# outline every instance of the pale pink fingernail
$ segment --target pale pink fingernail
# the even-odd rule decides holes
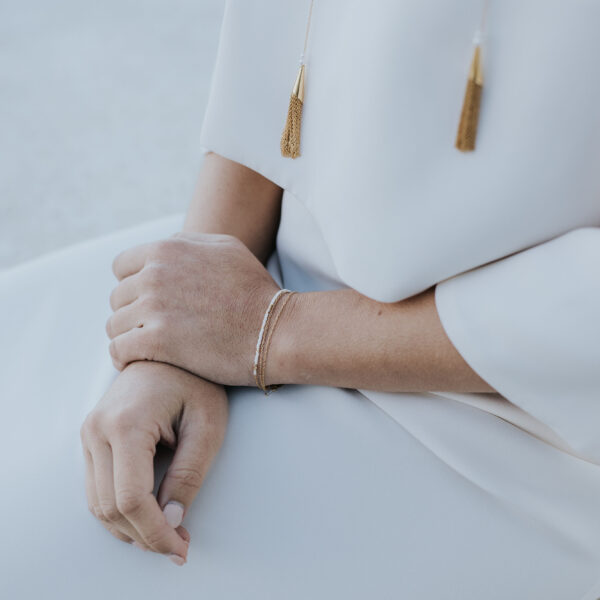
[[[174,501],[170,501],[163,510],[163,512],[169,525],[176,529],[182,522],[183,518],[184,508],[182,504],[178,502]]]
[[[185,564],[185,559],[178,555],[174,554],[170,554],[169,556],[168,554],[169,559],[175,564],[179,566],[181,566]]]
[[[133,541],[132,544],[134,546],[145,552],[147,551],[147,549],[139,543],[137,541]]]

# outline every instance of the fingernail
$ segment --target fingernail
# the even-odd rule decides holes
[[[163,510],[163,512],[169,525],[175,528],[181,525],[183,518],[184,508],[182,504],[178,502],[174,501],[170,501]]]
[[[183,566],[184,565],[186,561],[180,556],[175,554],[171,554],[167,556],[173,563],[179,566]]]
[[[147,549],[139,543],[137,541],[133,541],[132,544],[134,546],[145,552],[147,551]]]

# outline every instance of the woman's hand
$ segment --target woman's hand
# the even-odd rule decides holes
[[[120,282],[111,295],[111,306],[115,312],[107,323],[107,333],[111,339],[110,352],[116,367],[121,370],[130,362],[141,360],[159,361],[178,366],[209,380],[228,385],[254,385],[252,366],[257,338],[265,310],[279,287],[260,261],[236,237],[219,234],[190,234],[177,235],[164,241],[142,245],[122,252],[114,261],[113,270]]]
[[[191,504],[223,440],[227,421],[227,398],[224,388],[169,365],[149,362],[130,364],[118,377],[82,425],[81,435],[86,463],[86,489],[90,510],[117,538],[169,556],[177,565],[185,564],[190,535],[180,526],[185,512]],[[154,478],[153,458],[159,441],[175,449],[174,458],[161,484],[157,498],[153,496]]]

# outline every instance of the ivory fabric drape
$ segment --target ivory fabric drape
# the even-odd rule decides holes
[[[161,220],[69,248],[0,274],[0,326],[4,337],[0,349],[0,395],[5,426],[0,441],[3,488],[0,505],[3,516],[0,570],[4,595],[21,600],[46,597],[98,600],[124,597],[142,600],[158,600],[173,594],[237,600],[328,598],[409,598],[467,600],[533,600],[591,600],[600,562],[600,467],[553,444],[542,428],[515,425],[514,410],[505,419],[470,395],[471,404],[444,392],[388,394],[317,386],[284,386],[266,398],[257,388],[228,388],[230,421],[224,445],[184,523],[193,536],[187,563],[181,570],[163,557],[142,552],[113,538],[88,511],[84,488],[84,464],[79,437],[80,424],[116,375],[108,356],[104,324],[110,312],[107,298],[114,284],[111,261],[122,248],[171,235],[182,224],[181,216]],[[267,266],[279,284],[301,291],[334,289],[344,285],[331,268],[331,260],[306,208],[287,192],[275,251]],[[157,483],[166,462],[157,462]]]

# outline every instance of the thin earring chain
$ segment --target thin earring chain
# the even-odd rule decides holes
[[[310,5],[308,18],[305,36],[303,51],[300,57],[300,64],[304,64],[305,55],[308,41],[311,22],[312,10],[313,10],[314,0],[311,0]]]
[[[475,35],[474,44],[480,44],[485,34],[487,16],[490,0],[484,0],[484,3],[482,12],[482,16],[480,26]]]
[[[488,9],[489,9],[490,0],[484,0],[480,26],[476,33],[474,42],[477,44],[481,42],[485,32]],[[303,64],[305,59],[308,40],[314,3],[314,0],[310,0],[310,4],[303,50],[300,57],[299,63]]]

